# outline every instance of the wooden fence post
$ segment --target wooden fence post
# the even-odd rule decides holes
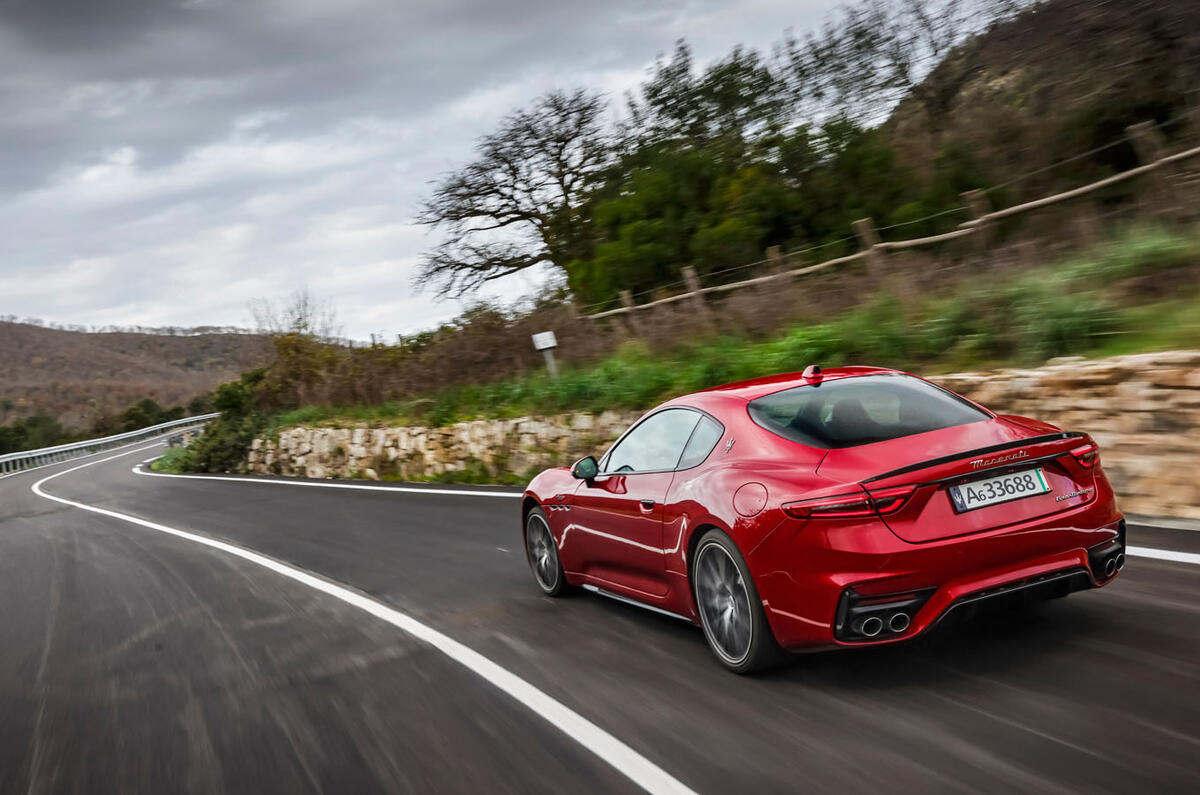
[[[702,288],[700,280],[693,266],[683,266],[681,269],[685,284],[688,292],[693,294],[692,303],[698,316],[709,331],[715,331],[715,323],[711,309],[706,302],[703,295],[699,292]]]
[[[1166,155],[1166,140],[1154,122],[1148,121],[1126,126],[1126,134],[1134,148],[1140,165],[1146,165],[1157,161]],[[1152,203],[1157,206],[1152,209],[1164,211],[1171,218],[1178,213],[1168,175],[1161,168],[1152,173],[1149,179]]]
[[[1129,138],[1138,156],[1140,165],[1149,164],[1161,158],[1165,153],[1165,140],[1161,132],[1153,122],[1141,122],[1126,127],[1126,134]]]
[[[885,268],[885,261],[883,252],[878,247],[880,240],[871,218],[863,218],[854,222],[854,228],[859,240],[860,246],[866,255],[868,274],[874,278],[880,278]]]
[[[765,251],[765,257],[769,263],[768,267],[771,272],[778,272],[783,270],[785,266],[785,261],[780,245],[774,245],[769,247]]]
[[[982,256],[986,256],[992,241],[992,226],[986,222],[978,222],[991,212],[990,202],[985,191],[980,189],[973,189],[961,193],[961,197],[966,204],[971,220],[979,223],[974,227],[975,233],[974,237],[977,253]]]
[[[622,304],[628,311],[625,315],[624,320],[630,336],[636,338],[642,336],[639,322],[634,318],[635,306],[631,293],[628,289],[620,291],[620,299]]]

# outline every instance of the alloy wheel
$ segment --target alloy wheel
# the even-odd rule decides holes
[[[709,541],[698,553],[696,566],[697,602],[704,627],[714,649],[728,664],[737,665],[748,656],[753,638],[753,618],[748,590],[739,568],[721,544]]]
[[[542,589],[547,592],[553,592],[559,581],[559,567],[556,546],[545,519],[537,513],[531,513],[527,519],[526,530],[526,544],[529,561],[535,577]]]

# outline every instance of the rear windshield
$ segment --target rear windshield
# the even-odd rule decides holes
[[[827,449],[848,447],[899,438],[919,433],[981,421],[989,416],[957,396],[916,378],[900,375],[878,375],[846,378],[819,384],[801,386],[757,398],[749,403],[749,415],[760,426],[780,436],[809,446]]]

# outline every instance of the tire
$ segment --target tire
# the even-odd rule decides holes
[[[523,534],[526,556],[535,581],[542,592],[548,596],[557,597],[563,595],[569,587],[557,553],[557,548],[544,511],[540,508],[533,508],[526,516]]]
[[[713,528],[703,535],[697,546],[693,561],[691,583],[704,634],[713,653],[724,666],[735,673],[746,674],[761,671],[780,661],[783,655],[768,624],[754,582],[738,548],[726,534]]]

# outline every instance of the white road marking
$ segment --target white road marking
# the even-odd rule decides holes
[[[439,494],[458,496],[475,496],[513,498],[520,498],[523,493],[500,491],[428,488],[405,486],[389,486],[333,482],[318,482],[250,477],[231,477],[211,475],[189,475],[148,471],[140,465],[132,469],[132,473],[144,476],[195,479],[209,481],[221,481],[254,484],[266,484],[356,490],[408,493]]]
[[[0,480],[34,472],[70,461],[83,461],[105,453],[122,450],[139,445],[143,445],[147,440],[143,439],[101,451],[98,451],[62,461],[52,462],[37,466],[18,470],[0,475]],[[145,447],[141,449],[150,449],[154,446],[164,445],[166,441],[161,441],[150,447]],[[159,455],[147,460],[147,462],[163,457]]]
[[[695,794],[692,790],[625,743],[528,682],[463,644],[402,612],[354,591],[263,555],[235,545],[106,509],[73,501],[47,493],[41,487],[49,481],[78,470],[152,448],[153,445],[77,466],[48,476],[36,482],[30,489],[39,496],[72,507],[123,521],[212,548],[240,558],[338,599],[386,622],[429,644],[525,706],[648,792]],[[271,482],[230,478],[203,478],[257,482]]]
[[[1200,565],[1200,554],[1135,546],[1127,546],[1126,555],[1185,563],[1196,565]]]
[[[135,473],[144,476],[179,478],[257,484],[264,484],[408,493],[434,494],[459,496],[522,497],[522,493],[476,490],[438,489],[431,488],[378,486],[365,484],[353,484],[334,482],[317,482],[249,477],[230,477],[211,475],[188,475],[154,472],[143,469],[143,465],[157,459],[151,458],[131,470]],[[1128,555],[1166,560],[1196,565],[1200,565],[1200,554],[1133,546],[1129,546],[1126,551]],[[570,525],[567,530],[576,529],[658,552],[662,550],[633,542],[626,539],[575,525]],[[668,550],[667,555],[676,550]]]

